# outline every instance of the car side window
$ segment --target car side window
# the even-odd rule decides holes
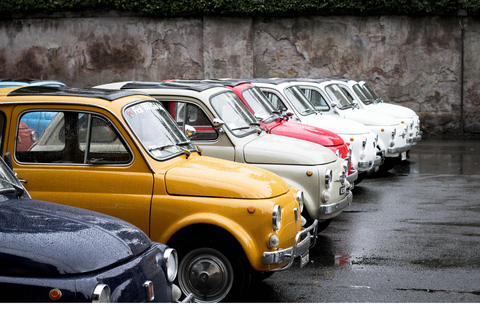
[[[287,108],[281,99],[279,99],[279,97],[273,93],[265,91],[263,91],[263,92],[268,99],[277,110],[287,110]]]
[[[214,128],[210,120],[203,110],[196,105],[190,103],[182,102],[162,102],[166,108],[183,131],[185,132],[184,124],[192,126],[196,130],[196,134],[190,139],[194,140],[213,140],[217,139],[218,135],[217,131]]]
[[[29,134],[23,134],[24,137],[37,137],[26,142],[17,138],[17,144],[14,157],[20,162],[29,163],[64,163],[87,164],[125,164],[131,162],[133,157],[117,130],[106,118],[95,114],[66,111],[53,112],[35,111],[23,114],[19,123],[18,134],[20,138],[20,130],[25,131]],[[43,126],[40,134],[33,128],[37,128]],[[32,127],[27,126],[25,122],[29,123]],[[47,117],[47,123],[44,122]]]
[[[328,111],[330,108],[326,101],[320,92],[314,90],[303,88],[301,88],[301,90],[309,100],[315,108],[315,109],[323,111]]]

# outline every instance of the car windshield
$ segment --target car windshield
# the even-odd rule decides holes
[[[375,102],[381,102],[381,100],[372,88],[365,83],[364,82],[363,87],[362,85],[363,89],[371,95],[372,99],[374,99]]]
[[[356,83],[353,87],[353,89],[356,94],[361,101],[366,105],[368,105],[374,103],[374,98],[365,90],[357,84]]]
[[[241,93],[243,97],[254,113],[255,117],[262,119],[262,121],[271,120],[277,119],[279,117],[273,105],[263,93],[259,87],[249,87]]]
[[[184,134],[175,122],[159,102],[153,101],[147,101],[130,106],[123,111],[124,117],[126,121],[149,154],[156,159],[161,160],[167,159],[185,152],[185,150],[192,151],[197,151],[196,147]]]
[[[285,94],[287,98],[301,115],[307,115],[316,113],[316,111],[314,107],[297,86],[292,86],[285,89]]]
[[[3,160],[0,160],[0,194],[8,193],[12,193],[23,194],[24,190],[20,183],[13,173],[8,167]]]
[[[211,98],[211,105],[229,130],[236,135],[243,136],[263,130],[259,123],[240,99],[233,91],[221,93]]]
[[[339,86],[335,84],[331,84],[333,85],[326,86],[326,91],[328,95],[333,101],[337,102],[339,108],[342,109],[347,109],[352,107],[351,101],[347,98]]]

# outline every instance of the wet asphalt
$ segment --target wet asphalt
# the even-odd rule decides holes
[[[354,203],[333,221],[327,229],[320,234],[316,246],[310,250],[310,263],[301,269],[297,263],[288,270],[276,273],[269,278],[254,285],[242,302],[325,303],[329,302],[412,303],[429,302],[444,303],[467,302],[480,302],[480,140],[424,140],[412,147],[408,159],[386,172],[369,177],[354,188]]]

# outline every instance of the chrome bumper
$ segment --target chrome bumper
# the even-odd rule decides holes
[[[412,145],[408,144],[402,147],[389,147],[387,150],[387,154],[396,154],[404,152],[410,150],[411,146]]]
[[[295,238],[295,242],[293,247],[288,248],[284,249],[280,249],[276,251],[264,252],[262,258],[262,263],[266,265],[278,264],[287,262],[289,263],[285,266],[271,270],[269,271],[281,271],[286,269],[290,267],[293,263],[295,258],[299,257],[306,253],[311,248],[315,245],[317,236],[317,229],[318,221],[316,220],[309,227],[298,232]]]
[[[352,173],[346,177],[347,181],[351,184],[355,183],[354,182],[358,177],[358,170],[357,170],[354,168],[352,168]]]
[[[364,172],[365,171],[369,171],[374,165],[374,161],[358,161],[357,167],[358,171]]]
[[[421,141],[422,137],[421,135],[417,135],[419,136],[412,137],[412,142],[417,142]]]
[[[327,215],[341,210],[345,208],[350,205],[353,199],[353,195],[351,191],[349,191],[346,197],[343,199],[335,203],[320,206],[319,210],[319,214],[322,215]]]

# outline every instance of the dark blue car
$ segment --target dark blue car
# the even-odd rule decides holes
[[[166,302],[177,301],[181,291],[173,284],[177,271],[177,255],[175,250],[159,243],[154,243],[138,228],[122,220],[95,212],[32,199],[4,161],[0,157],[0,302],[150,302]]]

